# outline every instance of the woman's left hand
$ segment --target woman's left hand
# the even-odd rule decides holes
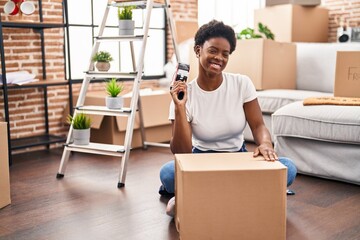
[[[262,144],[255,148],[253,156],[256,157],[260,155],[262,155],[265,159],[267,161],[277,161],[278,159],[278,157],[273,147],[272,148],[272,144],[262,143],[264,144]]]

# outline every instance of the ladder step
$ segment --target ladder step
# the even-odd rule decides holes
[[[100,78],[113,78],[111,77],[117,78],[134,78],[137,76],[137,72],[127,72],[129,73],[123,72],[104,72],[92,71],[88,71],[85,73],[87,77]]]
[[[98,42],[109,42],[130,41],[139,41],[143,40],[144,36],[144,35],[120,35],[118,36],[101,36],[95,37],[95,40]]]
[[[90,106],[80,106],[75,108],[85,113],[86,114],[100,115],[111,116],[129,116],[131,113],[131,108],[112,109],[110,109],[105,106],[92,106],[88,105]]]
[[[111,156],[122,157],[125,151],[125,150],[124,146],[118,145],[106,144],[94,143],[90,143],[87,145],[79,145],[71,144],[65,145],[65,149],[68,150],[76,152],[92,153],[93,154],[106,155]]]

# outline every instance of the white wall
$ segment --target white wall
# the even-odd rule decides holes
[[[240,32],[243,28],[249,27],[253,28],[254,9],[256,9],[265,6],[265,0],[198,0],[198,16],[199,26],[208,22],[213,19],[220,20],[226,24],[232,26],[236,32]]]

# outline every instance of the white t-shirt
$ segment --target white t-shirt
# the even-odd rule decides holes
[[[257,97],[255,88],[249,77],[239,74],[223,73],[223,82],[215,91],[204,91],[198,85],[196,79],[188,83],[188,98],[186,104],[186,112],[188,121],[191,123],[192,131],[192,142],[193,146],[203,151],[209,150],[220,151],[238,151],[242,147],[244,139],[243,132],[246,125],[245,112],[244,114],[243,104],[253,100]],[[175,120],[175,105],[171,101],[169,115],[169,120]]]

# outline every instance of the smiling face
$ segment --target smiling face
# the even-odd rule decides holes
[[[225,38],[219,37],[211,38],[204,42],[203,46],[198,46],[200,45],[195,46],[195,51],[199,59],[199,72],[203,72],[207,75],[219,75],[225,68],[229,59],[230,53],[230,43]]]

